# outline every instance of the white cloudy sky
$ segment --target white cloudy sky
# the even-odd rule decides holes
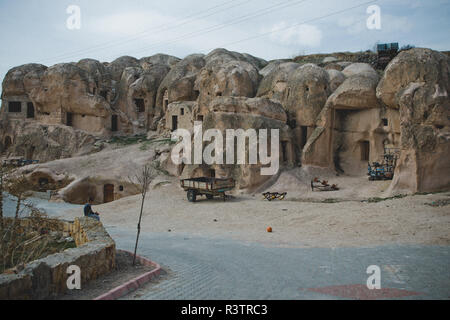
[[[241,52],[246,52],[266,59],[289,58],[300,54],[368,50],[377,42],[398,42],[402,45],[409,44],[441,50],[450,50],[450,0],[380,0],[370,2],[366,0],[190,0],[120,0],[0,0],[0,79],[14,66],[32,62],[50,65],[60,62],[76,61],[88,57],[104,61],[110,61],[122,55],[130,55],[138,58],[159,53],[167,53],[181,58],[192,53],[206,53],[218,47]],[[381,30],[369,30],[366,26],[366,21],[369,16],[366,11],[370,5],[378,5],[381,9]],[[66,23],[69,16],[66,11],[71,4],[81,8],[81,30],[68,30]]]

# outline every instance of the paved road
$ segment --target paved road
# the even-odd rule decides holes
[[[83,205],[77,205],[61,202],[49,202],[48,200],[34,197],[30,197],[23,201],[20,211],[20,217],[24,217],[29,215],[30,211],[24,204],[25,203],[34,205],[37,208],[42,210],[46,213],[51,217],[59,217],[64,219],[64,211],[70,209],[78,209],[81,216],[83,211]],[[3,194],[3,212],[6,217],[14,217],[17,203],[17,198],[5,192]]]
[[[130,299],[213,299],[255,299],[339,299],[390,298],[413,299],[450,299],[450,247],[426,246],[387,246],[371,248],[289,248],[269,247],[223,239],[203,238],[171,233],[161,234],[141,234],[139,254],[159,263],[169,272],[158,281],[150,284],[125,298]],[[132,250],[135,234],[133,230],[118,229],[114,227],[107,227],[120,249]],[[368,290],[365,285],[368,277],[366,270],[369,265],[379,265],[381,272],[381,282],[382,290]]]

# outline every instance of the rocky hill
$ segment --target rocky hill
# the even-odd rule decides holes
[[[391,189],[391,193],[433,191],[450,188],[450,80],[450,57],[446,54],[423,48],[414,48],[400,53],[384,70],[374,70],[375,55],[371,53],[339,53],[331,55],[311,55],[288,60],[267,61],[247,54],[217,49],[206,55],[194,54],[181,59],[163,54],[137,59],[126,55],[108,63],[90,59],[50,66],[31,64],[15,67],[8,72],[2,84],[2,106],[0,114],[0,149],[4,157],[18,156],[43,162],[92,154],[101,150],[106,142],[115,137],[140,135],[167,138],[177,127],[193,131],[194,121],[203,121],[203,130],[214,128],[225,134],[227,129],[279,129],[280,165],[282,169],[308,166],[326,168],[350,176],[365,176],[368,162],[381,161],[387,150],[393,150],[399,156]],[[238,165],[175,165],[167,155],[161,162],[163,168],[174,175],[186,177],[207,176],[236,178],[238,189],[253,190],[271,181],[271,176],[260,175],[263,163]]]

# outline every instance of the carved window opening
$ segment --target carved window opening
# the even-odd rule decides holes
[[[138,113],[142,113],[145,112],[145,103],[143,99],[134,99],[135,105],[136,105],[136,109]]]
[[[17,101],[10,101],[8,105],[8,111],[11,113],[20,113],[21,111],[21,107],[22,103]]]

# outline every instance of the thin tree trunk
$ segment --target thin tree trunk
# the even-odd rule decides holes
[[[135,264],[136,256],[137,252],[137,248],[140,234],[141,226],[141,221],[143,212],[143,208],[145,199],[145,192],[142,197],[141,207],[140,212],[139,219],[137,227],[137,234],[136,241],[135,245],[133,263],[133,267]]]

